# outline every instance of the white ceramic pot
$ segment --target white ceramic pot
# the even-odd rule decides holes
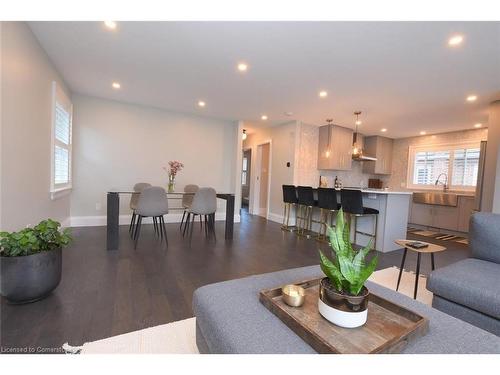
[[[362,293],[358,296],[349,296],[339,293],[332,287],[328,278],[323,278],[320,283],[318,305],[319,312],[323,317],[332,323],[345,328],[354,328],[362,326],[366,323],[368,314],[368,299],[369,293],[367,288],[363,286]]]

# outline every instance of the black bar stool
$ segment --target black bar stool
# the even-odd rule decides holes
[[[283,219],[283,223],[281,227],[282,230],[293,231],[293,228],[296,228],[297,222],[297,208],[296,206],[298,202],[296,187],[292,185],[282,185],[283,192],[284,212]],[[295,221],[295,226],[290,226],[289,224],[290,214],[291,208],[295,208],[295,212],[296,216]]]
[[[341,189],[341,205],[344,212],[349,215],[349,222],[351,222],[351,218],[354,218],[354,244],[356,244],[356,236],[358,233],[373,238],[374,240],[373,248],[376,249],[376,238],[378,221],[378,217],[379,211],[375,209],[371,208],[363,207],[362,194],[361,190]],[[373,233],[368,233],[362,232],[357,230],[357,217],[365,217],[370,216],[374,217],[374,229]]]
[[[337,191],[332,188],[318,188],[317,190],[318,206],[320,210],[319,222],[320,226],[318,233],[317,240],[323,240],[327,239],[327,225],[334,228],[333,220],[334,214],[340,209],[340,205],[337,201]]]
[[[297,186],[298,205],[298,209],[299,213],[297,216],[298,221],[297,228],[297,234],[310,238],[310,235],[312,227],[312,219],[313,207],[317,206],[317,201],[315,201],[312,187],[308,186]]]

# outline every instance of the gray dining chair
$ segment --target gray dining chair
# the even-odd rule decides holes
[[[188,211],[188,216],[186,220],[186,226],[183,234],[185,234],[187,228],[189,232],[190,241],[191,243],[192,234],[196,216],[204,216],[205,226],[205,235],[213,234],[215,240],[216,239],[215,228],[215,215],[217,208],[217,198],[216,191],[212,188],[207,187],[203,188],[200,188],[194,195],[192,203]]]
[[[184,194],[182,197],[182,206],[184,210],[180,226],[180,230],[182,230],[185,218],[188,212],[188,210],[191,206],[194,197],[194,193],[195,193],[199,190],[199,186],[194,184],[189,184],[184,187],[184,192],[189,194]]]
[[[152,186],[153,187],[148,187],[142,190],[139,196],[139,200],[136,208],[137,222],[134,237],[134,249],[136,249],[140,233],[142,221],[143,217],[153,217],[153,223],[156,223],[157,228],[161,240],[165,239],[166,245],[168,248],[168,242],[164,219],[164,215],[169,213],[168,201],[166,191],[162,187]]]
[[[139,199],[140,194],[132,194],[130,199],[130,203],[129,206],[132,211],[132,216],[129,228],[129,233],[133,234],[134,233],[134,229],[135,221],[137,216],[135,212]],[[142,182],[138,183],[136,183],[133,188],[134,192],[140,193],[144,188],[151,187],[152,185],[148,183]]]

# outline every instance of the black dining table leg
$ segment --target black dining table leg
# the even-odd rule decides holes
[[[228,196],[227,194],[226,205],[226,209],[225,230],[225,239],[231,239],[233,238],[234,216],[235,196],[233,194],[229,194]],[[214,220],[215,222],[215,217]]]
[[[119,245],[119,193],[109,192],[107,195],[107,250],[117,250]]]
[[[400,283],[403,270],[405,264],[405,260],[407,253],[407,248],[405,248],[403,254],[402,260],[398,277],[396,291],[398,291]]]

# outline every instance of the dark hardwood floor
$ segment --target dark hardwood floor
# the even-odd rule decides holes
[[[48,298],[31,304],[21,305],[10,305],[2,298],[1,305],[1,333],[0,342],[3,353],[8,348],[38,347],[45,348],[58,348],[65,342],[75,345],[178,320],[193,316],[191,306],[193,291],[202,285],[257,274],[310,265],[318,264],[317,249],[328,246],[309,239],[301,238],[292,233],[280,231],[280,225],[256,216],[243,214],[241,223],[235,225],[235,233],[233,241],[224,241],[224,222],[216,222],[217,240],[206,240],[202,231],[195,227],[191,247],[187,239],[182,238],[178,224],[168,224],[167,229],[169,241],[168,250],[154,237],[152,224],[143,226],[138,247],[135,251],[126,226],[120,226],[120,251],[105,251],[105,227],[73,228],[74,243],[63,253],[63,276],[60,285]],[[439,242],[450,250],[436,255],[436,266],[441,267],[468,256],[467,246],[451,242]],[[401,264],[401,250],[380,256],[379,269]],[[414,271],[417,257],[409,253],[405,268]],[[422,260],[422,273],[427,274],[430,270],[430,261],[424,256]]]

